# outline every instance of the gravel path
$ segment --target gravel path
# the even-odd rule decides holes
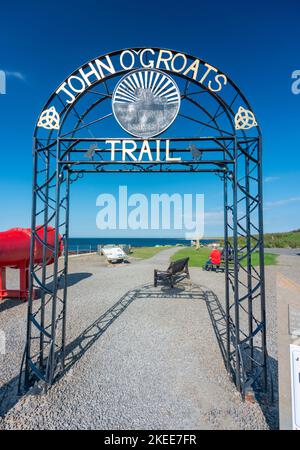
[[[267,253],[272,253],[282,255],[300,256],[300,248],[266,248],[265,251]]]
[[[57,382],[45,395],[39,396],[28,395],[13,402],[19,365],[24,343],[26,304],[12,301],[3,302],[0,306],[0,328],[7,332],[7,354],[0,357],[1,370],[0,381],[0,411],[4,416],[0,423],[0,428],[11,429],[191,429],[264,429],[277,426],[277,405],[263,412],[259,404],[243,403],[232,384],[228,379],[209,317],[204,295],[206,287],[213,290],[221,299],[224,295],[223,275],[203,271],[196,268],[191,269],[192,283],[185,283],[174,290],[152,287],[153,268],[166,268],[170,255],[177,249],[168,249],[147,260],[140,261],[132,260],[131,264],[106,266],[97,255],[70,258],[70,278],[68,314],[69,369],[67,375]],[[280,266],[267,268],[268,339],[270,358],[275,361],[273,369],[276,379],[276,320],[275,277],[277,269],[292,271],[295,256],[279,256]],[[111,317],[105,312],[113,306],[117,317],[108,325],[107,319]],[[120,300],[126,291],[139,287],[135,300],[129,295]]]

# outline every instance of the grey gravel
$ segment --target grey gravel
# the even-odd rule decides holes
[[[171,295],[165,289],[163,298],[159,298],[160,288],[143,288],[144,296],[128,303],[118,317],[96,337],[93,343],[62,378],[44,396],[28,395],[19,399],[15,397],[17,376],[24,344],[26,317],[26,304],[11,300],[0,304],[0,328],[7,332],[7,351],[6,356],[0,355],[0,412],[3,416],[0,422],[0,428],[7,429],[203,429],[265,429],[278,427],[278,408],[276,395],[274,406],[263,406],[258,403],[243,403],[232,382],[228,379],[204,299],[192,297],[181,298],[181,289],[192,293],[195,286],[200,285],[203,293],[207,288],[213,290],[221,300],[224,296],[224,276],[192,267],[191,271],[192,284],[186,282]],[[76,283],[76,275],[71,275],[73,282],[69,288],[68,321],[68,342],[78,343],[78,336],[122,297],[125,292],[152,282],[153,268],[166,268],[170,255],[177,249],[168,249],[147,260],[140,261],[134,260],[129,264],[107,266],[98,255],[84,256],[70,259],[69,274],[81,273]],[[276,303],[275,278],[277,270],[292,272],[297,256],[279,256],[280,266],[267,268],[268,346],[276,389],[277,366],[276,361]],[[75,344],[74,353],[79,351]]]
[[[272,253],[280,255],[285,255],[300,256],[300,248],[266,248],[265,251],[267,253]]]

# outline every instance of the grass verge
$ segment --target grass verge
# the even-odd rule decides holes
[[[142,259],[146,259],[151,257],[155,255],[159,252],[166,249],[171,248],[171,246],[160,246],[158,247],[133,247],[131,252],[130,255],[136,258]]]

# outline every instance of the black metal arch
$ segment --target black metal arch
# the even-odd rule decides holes
[[[249,103],[235,84],[228,77],[226,86],[219,93],[213,92],[205,85],[182,74],[159,68],[179,80],[183,109],[171,127],[174,131],[180,120],[187,120],[190,125],[188,134],[184,136],[169,136],[166,131],[161,139],[172,139],[172,156],[182,156],[182,161],[110,161],[108,152],[98,147],[110,136],[105,136],[105,127],[99,127],[113,116],[102,111],[111,98],[115,80],[140,66],[128,70],[120,68],[114,73],[94,82],[78,96],[70,106],[55,92],[50,96],[43,109],[55,106],[61,120],[58,130],[47,130],[35,125],[33,156],[32,230],[27,333],[26,343],[20,376],[20,389],[26,390],[37,380],[49,387],[64,370],[65,358],[69,220],[69,200],[71,184],[85,173],[99,173],[124,172],[129,173],[162,172],[217,173],[223,182],[224,208],[224,248],[233,250],[233,261],[225,254],[225,293],[226,329],[221,335],[226,353],[226,369],[243,397],[250,390],[267,387],[267,362],[263,242],[261,143],[261,132],[259,126],[248,129],[236,130],[234,119],[240,106],[251,111]],[[48,225],[54,225],[56,232],[53,266],[47,266],[47,251],[49,247],[46,230]],[[43,262],[40,266],[33,263],[34,243],[38,238],[43,246]],[[195,143],[202,156],[201,160],[195,159],[187,147],[191,142]],[[125,50],[142,51],[143,47],[119,50],[108,54],[113,62]],[[65,247],[64,256],[59,260],[59,234],[63,236]],[[260,263],[258,268],[253,265],[252,255],[258,251]],[[118,126],[119,139],[128,138]],[[37,232],[41,228],[45,231],[42,241]],[[99,111],[103,116],[88,119]],[[195,60],[193,56],[184,54],[189,61]],[[200,127],[213,134],[202,134]],[[239,236],[243,238],[242,249],[238,240]],[[34,302],[34,296],[38,289],[40,294]],[[149,145],[153,145],[155,139],[148,139]],[[79,68],[69,76],[78,75]],[[193,108],[193,115],[189,116],[189,108]],[[81,67],[88,68],[89,61]],[[162,49],[152,48],[156,53]],[[85,130],[90,136],[82,135]],[[136,142],[142,139],[133,138]]]

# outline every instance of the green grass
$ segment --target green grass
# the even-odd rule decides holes
[[[300,229],[299,229],[288,232],[274,233],[268,233],[264,234],[264,248],[300,248]],[[238,241],[238,246],[242,248],[245,244],[245,239],[239,236]],[[230,237],[228,241],[232,242],[232,237]],[[223,245],[223,241],[221,240],[220,244]],[[252,243],[255,244],[255,242]]]
[[[198,249],[192,248],[188,248],[182,249],[175,253],[171,258],[172,261],[182,258],[186,257],[190,257],[189,264],[190,267],[202,267],[206,262],[209,258],[209,256],[211,249],[205,247]],[[265,265],[274,265],[277,263],[277,259],[278,255],[270,253],[265,253],[265,257],[264,259]],[[255,267],[259,265],[259,256],[257,252],[252,255],[252,263]],[[244,267],[247,263],[246,258],[241,262]]]
[[[264,258],[264,264],[267,265],[276,265],[277,263],[277,261],[278,255],[271,253],[265,253]],[[258,266],[259,264],[259,256],[258,252],[255,252],[252,256],[252,263],[254,266]],[[246,261],[243,261],[243,265],[245,266],[246,265]]]
[[[264,235],[265,247],[272,248],[276,248],[274,247],[281,248],[288,248],[286,247],[295,248],[299,248],[300,246],[300,229],[288,232],[276,233],[267,233]]]
[[[183,258],[188,257],[190,258],[189,262],[189,266],[192,267],[202,267],[206,262],[209,258],[209,255],[211,251],[211,249],[207,248],[204,247],[196,250],[197,249],[190,247],[192,248],[185,248],[180,250],[173,255],[172,255],[171,259],[172,261]]]
[[[170,248],[170,246],[160,246],[158,247],[133,247],[131,252],[130,255],[136,258],[142,259],[146,259],[151,257],[155,255],[159,252],[168,248]]]

